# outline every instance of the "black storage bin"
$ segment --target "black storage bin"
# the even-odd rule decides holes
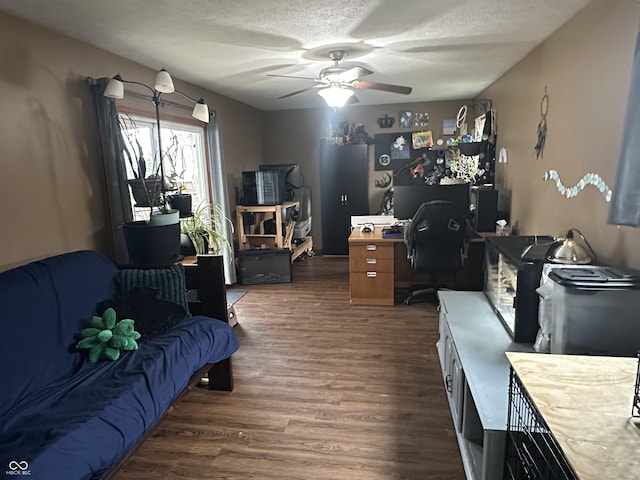
[[[292,278],[291,251],[288,249],[252,249],[248,250],[241,250],[238,257],[239,277],[239,284],[244,285],[270,284],[283,283],[290,283]]]

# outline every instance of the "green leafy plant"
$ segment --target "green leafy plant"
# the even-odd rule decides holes
[[[118,115],[122,151],[126,161],[128,181],[137,205],[162,209],[166,207],[162,193],[162,179],[160,173],[159,161],[152,161],[150,170],[148,160],[144,154],[142,144],[140,140],[140,131],[134,118],[130,114],[122,113]]]
[[[181,220],[181,231],[188,236],[195,248],[197,254],[207,254],[207,253],[220,254],[224,249],[231,253],[231,248],[226,238],[222,232],[222,227],[225,222],[233,229],[233,225],[229,218],[225,216],[220,205],[216,204],[202,203],[193,211],[193,216]]]

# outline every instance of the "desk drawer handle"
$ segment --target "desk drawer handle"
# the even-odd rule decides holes
[[[375,258],[366,258],[366,263],[369,264],[377,264],[377,259]]]
[[[373,251],[377,250],[377,245],[373,244],[370,244],[366,246],[366,249],[369,251]]]
[[[377,277],[377,272],[373,272],[369,271],[367,273],[367,277],[372,278],[373,278]]]

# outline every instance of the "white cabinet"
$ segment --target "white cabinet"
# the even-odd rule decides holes
[[[505,355],[505,351],[532,351],[532,346],[512,343],[511,339],[482,292],[466,292],[442,291],[438,293],[440,301],[440,338],[437,345],[446,390],[467,479],[494,480],[502,478],[508,406],[509,365]]]
[[[458,432],[462,427],[462,413],[465,381],[464,380],[464,374],[448,328],[446,322],[441,319],[440,323],[441,327],[441,337],[438,348],[443,374],[446,389],[454,423]]]

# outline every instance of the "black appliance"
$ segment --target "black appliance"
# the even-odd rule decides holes
[[[423,184],[406,186],[393,186],[393,200],[394,214],[395,218],[404,220],[413,218],[413,217],[423,203],[438,200],[452,201],[463,215],[468,216],[469,212],[470,199],[469,192],[469,184],[449,184],[427,185]]]
[[[485,238],[485,273],[484,292],[496,313],[515,342],[534,343],[539,328],[538,317],[539,297],[536,290],[540,285],[543,266],[551,249],[558,245],[551,236],[498,236]]]
[[[304,187],[304,181],[300,171],[300,168],[298,164],[262,164],[258,166],[260,171],[280,171],[285,178],[286,194],[286,201],[293,201],[295,196],[294,189],[298,189]]]
[[[238,255],[239,281],[240,285],[274,284],[281,283],[290,283],[292,279],[291,250],[287,249],[250,249],[248,250],[240,250]]]
[[[472,217],[473,227],[476,232],[494,232],[496,228],[498,200],[498,191],[491,187],[473,186],[470,191],[470,209],[472,213]]]
[[[273,170],[271,171],[242,171],[243,187],[243,205],[278,205],[286,202],[286,179],[282,171]]]

